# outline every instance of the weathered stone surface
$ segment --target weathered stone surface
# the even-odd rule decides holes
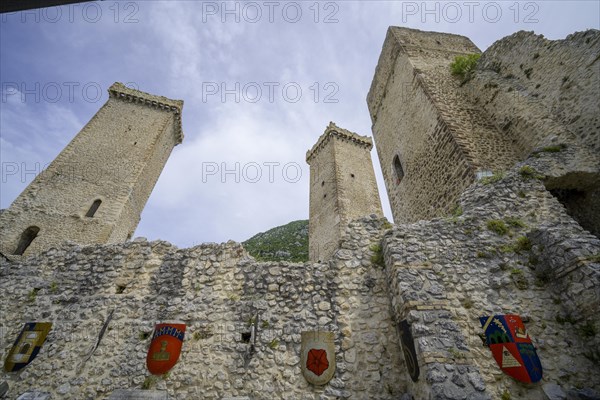
[[[456,56],[481,52],[467,37],[390,26],[387,34],[367,100],[373,124],[373,132],[395,223],[403,223],[443,216],[455,206],[459,196],[477,177],[505,170],[533,155],[530,163],[544,178],[544,183],[561,201],[576,220],[590,232],[600,236],[600,101],[600,71],[597,67],[600,50],[600,31],[594,29],[569,35],[565,40],[549,40],[540,35],[522,31],[498,41],[483,53],[476,70],[463,80],[451,74],[449,66]]]
[[[109,90],[109,100],[46,169],[33,180],[8,209],[0,215],[0,253],[7,255],[32,255],[59,245],[66,241],[73,241],[80,244],[119,243],[129,239],[137,226],[144,206],[174,146],[182,142],[181,121],[182,101],[172,100],[130,89],[119,83],[114,83]]]
[[[548,400],[564,400],[566,399],[566,395],[565,393],[560,386],[554,383],[547,383],[542,386],[544,393],[546,396]]]
[[[566,398],[569,400],[600,400],[600,395],[595,391],[589,388],[584,388],[582,389],[572,389],[568,390]]]
[[[168,395],[166,391],[139,390],[134,390],[118,389],[112,392],[108,400],[168,400]]]
[[[500,180],[489,184],[475,183],[460,198],[461,216],[396,226],[384,236],[383,244],[386,268],[391,284],[392,307],[397,313],[396,320],[408,319],[413,325],[413,335],[425,362],[421,369],[430,384],[437,385],[436,396],[456,397],[455,386],[460,387],[468,396],[477,392],[499,399],[505,390],[494,384],[502,374],[488,348],[482,346],[479,316],[502,312],[522,315],[544,366],[544,378],[551,382],[568,375],[573,385],[596,388],[600,385],[600,376],[587,373],[594,370],[598,343],[598,305],[600,301],[600,269],[594,255],[600,253],[600,240],[586,232],[567,214],[559,201],[546,191],[541,180],[523,178],[518,165]],[[442,368],[433,362],[437,359],[446,359],[467,367],[467,373],[459,372],[463,380],[456,377],[453,365]],[[502,236],[490,230],[487,223],[492,220],[502,221],[509,231]],[[409,391],[427,399],[429,388],[409,383]],[[525,399],[542,397],[540,387],[527,388]],[[500,282],[497,286],[489,284],[495,281]],[[524,196],[510,196],[521,192]],[[443,288],[432,291],[431,287]]]
[[[395,328],[388,312],[389,296],[384,270],[379,266],[355,267],[353,261],[371,253],[370,246],[381,241],[386,220],[367,218],[353,223],[345,230],[342,247],[351,258],[335,258],[328,263],[255,262],[238,243],[205,244],[188,249],[180,249],[165,242],[136,240],[118,245],[64,246],[18,262],[0,261],[0,313],[3,317],[0,348],[7,352],[21,328],[23,316],[56,322],[38,357],[19,377],[9,376],[9,398],[35,385],[61,399],[93,399],[107,397],[118,388],[165,390],[171,398],[214,398],[247,396],[251,398],[308,398],[312,395],[326,399],[352,396],[367,397],[374,392],[381,399],[393,399],[405,392],[405,375]],[[337,369],[334,378],[324,389],[310,385],[302,376],[299,361],[301,331],[318,329],[334,331]],[[167,378],[148,376],[145,359],[154,323],[166,320],[182,320],[187,326],[181,357]],[[113,317],[97,349],[91,353],[106,319],[114,309]],[[276,285],[279,289],[273,293],[269,285]]]
[[[24,393],[17,397],[17,400],[48,400],[52,399],[52,397],[50,393],[44,392],[40,392],[34,391],[36,392],[28,392]]]
[[[339,247],[339,242],[348,223],[353,220],[371,214],[381,217],[383,213],[370,154],[373,145],[371,139],[341,128],[331,122],[306,156],[306,160],[310,167],[309,242],[309,259],[314,262],[327,261]],[[341,257],[347,257],[347,253],[342,252]]]
[[[520,31],[496,42],[484,52],[475,72],[461,89],[465,96],[480,107],[491,123],[515,141],[520,161],[533,154],[529,164],[544,177],[545,186],[559,198],[568,211],[583,227],[600,237],[600,125],[600,71],[597,65],[600,54],[600,31],[592,29],[572,34],[561,40],[550,40],[530,32]]]
[[[121,389],[159,391],[171,398],[267,398],[329,400],[340,398],[484,400],[502,398],[597,398],[600,378],[595,372],[600,358],[600,241],[596,233],[599,160],[594,148],[597,135],[596,89],[586,90],[583,97],[596,99],[584,104],[564,87],[565,98],[556,101],[527,94],[542,87],[555,96],[557,82],[551,82],[523,62],[523,77],[491,76],[490,69],[518,72],[510,57],[535,57],[535,42],[544,44],[539,56],[548,64],[559,54],[583,54],[588,66],[597,62],[597,33],[575,35],[569,42],[553,44],[519,33],[525,42],[513,53],[515,38],[497,44],[464,86],[447,72],[453,56],[478,51],[466,37],[390,28],[368,100],[381,162],[397,225],[378,218],[380,207],[370,171],[363,178],[353,172],[356,164],[367,165],[369,140],[342,130],[314,148],[311,157],[320,158],[316,190],[335,178],[334,196],[342,205],[321,201],[324,231],[316,236],[334,238],[323,263],[255,262],[238,243],[206,244],[182,250],[166,242],[140,239],[125,243],[97,244],[82,233],[81,241],[40,248],[22,257],[0,257],[0,358],[4,358],[25,320],[53,321],[53,328],[36,359],[20,373],[7,375],[9,399],[34,388],[58,399],[104,399]],[[521,385],[502,373],[481,339],[480,315],[512,313],[522,316],[544,367],[544,385]],[[301,331],[320,330],[333,332],[337,367],[334,377],[322,387],[311,386],[302,376],[300,361]],[[148,375],[144,361],[155,322],[180,319],[188,327],[180,360],[167,376]],[[173,142],[181,139],[176,110],[158,99],[141,113],[142,123],[171,125],[156,159],[143,161],[152,166],[141,185],[147,195]],[[415,383],[409,377],[399,341],[398,324],[405,319],[410,325],[421,375]],[[124,89],[104,106],[138,110],[140,100]],[[503,121],[509,113],[508,87],[529,99],[526,107],[517,106],[515,121]],[[580,73],[581,58],[567,68],[584,87],[596,82],[596,76]],[[136,221],[139,202],[121,216],[127,228]],[[113,230],[99,242],[122,241],[129,229]],[[61,208],[63,193],[40,199]],[[18,221],[23,215],[1,212],[0,221]],[[504,171],[476,182],[477,172]],[[549,104],[557,108],[555,117],[539,110]],[[328,164],[327,152],[348,163]],[[370,218],[350,213],[374,207]],[[17,203],[28,209],[30,200],[27,191]],[[552,65],[548,76],[560,77],[560,68]],[[88,201],[90,192],[83,190],[77,204]],[[469,86],[482,95],[470,99]],[[572,140],[566,146],[540,147]],[[354,178],[361,184],[336,184]],[[501,88],[496,95],[485,90]],[[577,106],[583,106],[578,123]]]

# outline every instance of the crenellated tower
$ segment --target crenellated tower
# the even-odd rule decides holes
[[[28,255],[41,252],[68,240],[83,244],[114,243],[126,241],[131,237],[139,222],[141,213],[174,146],[182,142],[181,114],[183,102],[149,94],[128,88],[119,82],[109,87],[109,99],[48,167],[36,178],[0,216],[0,251],[6,255]]]
[[[371,139],[341,128],[331,122],[315,145],[307,152],[306,160],[310,167],[309,243],[309,260],[314,261],[324,261],[331,257],[337,248],[347,224],[352,220],[372,214],[383,216],[382,209],[370,153],[373,145]]]

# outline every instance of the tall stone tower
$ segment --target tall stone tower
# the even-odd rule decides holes
[[[451,74],[450,65],[456,57],[481,52],[466,36],[422,31],[407,28],[389,27],[367,100],[372,122],[373,133],[395,223],[405,223],[444,215],[454,206],[459,196],[478,176],[511,167],[524,152],[512,135],[499,129],[490,122],[481,108],[470,101],[473,93],[460,92],[461,80]]]
[[[338,127],[331,121],[324,133],[307,153],[306,160],[310,167],[309,243],[309,260],[314,261],[324,261],[331,257],[336,249],[347,224],[352,220],[371,214],[383,215],[382,209],[370,153],[372,146],[371,139]]]
[[[114,83],[109,90],[109,99],[80,132],[57,157],[19,196],[0,216],[0,251],[6,255],[26,255],[38,253],[68,240],[83,244],[116,243],[128,240],[138,225],[143,208],[174,146],[182,142],[181,113],[183,102],[153,95],[130,89],[119,83]]]

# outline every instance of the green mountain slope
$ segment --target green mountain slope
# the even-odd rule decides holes
[[[263,233],[259,233],[246,241],[242,243],[244,247],[255,259],[265,261],[284,261],[303,262],[308,261],[308,220],[301,220],[291,222],[285,225],[273,228]]]

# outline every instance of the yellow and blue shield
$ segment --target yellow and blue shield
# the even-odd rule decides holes
[[[4,365],[5,372],[15,372],[22,369],[35,359],[41,348],[52,326],[52,323],[42,322],[30,322],[26,324],[17,338],[6,359]]]

